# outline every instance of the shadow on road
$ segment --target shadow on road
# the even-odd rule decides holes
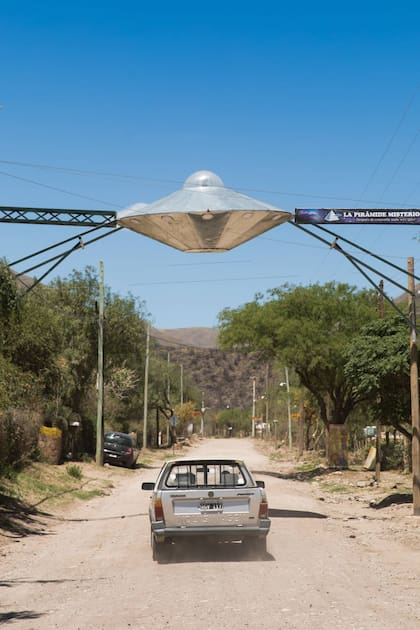
[[[10,621],[20,620],[37,619],[41,617],[44,613],[37,613],[33,611],[26,610],[24,611],[13,611],[2,613],[0,613],[0,624],[7,623]]]
[[[329,467],[329,468],[324,467],[320,466],[315,468],[311,470],[304,471],[284,472],[278,472],[258,470],[252,470],[254,475],[260,475],[269,476],[281,479],[290,480],[301,481],[305,481],[321,476],[330,474],[330,473],[342,469]]]
[[[19,538],[30,535],[46,535],[44,518],[49,515],[35,508],[16,498],[8,496],[0,492],[0,531],[6,538]]]
[[[51,579],[18,579],[0,580],[0,588],[9,588],[23,584],[59,584],[72,582],[76,582],[78,583],[92,581],[90,578],[73,578]],[[105,578],[98,578],[100,579],[105,580]]]
[[[269,511],[269,517],[274,518],[308,518],[325,519],[329,516],[320,513],[301,510],[280,509],[271,508]]]
[[[413,503],[413,493],[395,493],[390,495],[377,502],[371,502],[370,507],[374,509],[380,509],[388,507],[394,504],[400,504]]]
[[[146,470],[160,470],[162,464],[160,463],[152,465],[146,464],[145,463],[137,462],[134,468],[137,470],[141,470],[139,469]]]
[[[261,553],[257,553],[249,549],[242,543],[209,543],[204,545],[199,543],[177,543],[172,545],[168,545],[165,555],[158,563],[161,564],[205,562],[230,562],[273,561],[276,559],[269,552]]]

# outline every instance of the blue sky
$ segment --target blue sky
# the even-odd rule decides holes
[[[228,186],[293,213],[295,207],[420,207],[420,9],[415,2],[271,2],[159,2],[42,2],[3,0],[0,5],[0,205],[118,210],[137,202],[152,202],[178,189],[190,174],[203,168],[216,172]],[[287,223],[225,254],[185,254],[124,229],[72,255],[51,275],[65,277],[73,270],[104,262],[105,282],[122,296],[131,293],[145,302],[155,327],[216,326],[218,313],[225,307],[236,307],[252,299],[256,293],[285,283],[304,284],[342,281],[361,287],[368,283],[341,255]],[[335,231],[406,269],[407,256],[413,256],[420,276],[419,243],[420,226],[351,226],[336,227]],[[10,262],[80,232],[80,228],[0,224],[0,255]],[[386,273],[405,286],[406,278],[386,268]],[[385,288],[392,297],[402,292],[385,280]],[[380,263],[366,260],[380,270]]]

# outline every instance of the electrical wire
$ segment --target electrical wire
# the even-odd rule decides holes
[[[0,164],[6,164],[28,168],[43,169],[75,175],[84,176],[95,176],[125,180],[130,180],[166,184],[182,185],[185,182],[175,179],[170,179],[156,178],[126,174],[118,174],[110,172],[106,172],[58,167],[49,165],[6,160],[0,160]],[[334,201],[349,201],[357,203],[361,202],[362,194],[359,198],[325,195],[303,192],[277,190],[243,187],[239,185],[234,188],[230,186],[225,187],[233,190],[238,189],[245,192],[256,192],[265,194],[313,199],[318,199]],[[62,189],[53,187],[33,180],[20,177],[0,170],[0,174],[18,179],[67,194],[83,198],[120,208],[125,204],[118,205],[110,202],[103,201]],[[376,204],[381,203],[387,206],[406,206],[410,204],[399,201],[389,201],[364,199],[365,203],[372,204]]]
[[[363,198],[366,192],[373,180],[381,165],[390,149],[393,142],[404,122],[408,114],[417,95],[420,85],[419,83],[416,88],[403,112],[400,118],[394,131],[388,141],[382,153],[379,158],[377,163],[372,172],[362,192],[358,201],[360,202]]]
[[[118,174],[110,172],[105,172],[93,170],[85,170],[72,168],[60,167],[49,165],[33,163],[5,160],[0,160],[0,164],[4,164],[46,170],[50,170],[67,174],[85,176],[92,176],[107,177],[115,179],[130,180],[158,183],[171,184],[182,184],[182,180],[155,178],[123,174]]]
[[[39,186],[48,189],[91,201],[97,202],[118,208],[122,208],[124,204],[117,204],[77,193],[72,192],[65,189],[59,188],[30,179],[15,175],[4,171],[0,171],[0,175],[2,175]]]
[[[171,281],[142,282],[138,283],[134,283],[129,286],[141,286],[160,285],[187,284],[202,283],[200,284],[208,283],[212,283],[234,281],[265,280],[272,279],[287,278],[291,278],[296,277],[296,274],[292,275],[280,276],[267,276],[245,277],[238,277],[234,278],[206,279]]]
[[[418,137],[420,132],[420,129],[418,129],[415,134],[410,143],[391,176],[387,184],[383,190],[380,199],[381,203],[385,194],[392,184],[395,178],[402,166],[408,156]]]

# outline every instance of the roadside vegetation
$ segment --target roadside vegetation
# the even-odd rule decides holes
[[[380,421],[386,436],[386,445],[390,456],[390,433],[396,443],[397,436],[406,440],[406,463],[401,451],[401,460],[397,462],[395,456],[398,449],[393,449],[394,465],[410,465],[409,459],[411,435],[409,330],[402,317],[396,318],[393,308],[387,304],[379,319],[377,292],[364,290],[360,291],[346,284],[328,282],[325,286],[293,287],[286,285],[257,296],[254,301],[235,309],[225,309],[219,316],[221,348],[260,354],[261,359],[274,366],[287,366],[293,373],[293,405],[300,410],[296,415],[302,422],[296,431],[301,452],[311,447],[311,443],[322,436],[312,448],[324,447],[330,466],[347,467],[349,462],[348,446],[353,451],[358,451],[365,442],[363,429]]]
[[[0,544],[9,540],[19,539],[26,536],[43,534],[47,530],[50,520],[59,519],[64,510],[78,502],[85,502],[96,497],[107,495],[111,492],[114,484],[105,474],[92,464],[81,464],[75,477],[75,469],[63,466],[54,466],[38,462],[31,462],[19,471],[15,471],[13,475],[0,477]],[[115,471],[113,477],[118,476],[119,471]]]
[[[94,268],[86,268],[83,273],[74,271],[67,279],[57,279],[47,286],[39,284],[33,289],[23,286],[5,264],[0,264],[0,476],[7,477],[24,468],[32,461],[42,461],[45,454],[40,447],[40,427],[46,442],[59,435],[60,441],[58,461],[90,459],[94,456],[96,443],[98,339],[98,322],[97,303],[99,292],[99,281]],[[104,376],[105,430],[118,430],[132,433],[141,446],[144,396],[147,314],[143,303],[130,295],[124,298],[106,288],[104,338],[105,355]],[[160,418],[163,430],[171,413],[171,405],[167,395],[168,379],[172,376],[171,392],[174,399],[179,400],[179,381],[169,371],[174,369],[152,352],[149,367],[148,406],[150,415],[148,443],[156,443],[156,424]],[[198,398],[186,375],[183,385],[185,399]]]
[[[202,389],[194,381],[194,372],[185,373],[181,384],[178,364],[171,363],[152,343],[148,373],[148,405],[147,446],[154,448],[173,445],[180,436],[186,439],[196,434],[218,437],[255,435],[257,439],[271,441],[275,452],[292,441],[301,464],[303,453],[313,453],[316,460],[344,468],[356,460],[363,461],[372,442],[366,436],[365,429],[380,420],[383,428],[383,467],[408,468],[411,436],[408,333],[406,323],[387,305],[380,320],[377,311],[377,297],[374,291],[358,291],[349,285],[331,283],[306,287],[281,286],[240,307],[222,311],[219,316],[220,372],[232,391],[235,387],[227,363],[222,363],[227,352],[241,353],[252,360],[253,373],[246,372],[241,404],[234,406],[230,400],[219,400],[216,406],[207,406]],[[25,474],[37,479],[35,466],[48,462],[52,451],[56,463],[67,464],[56,471],[69,486],[83,482],[82,464],[94,461],[96,443],[99,279],[93,268],[73,272],[67,279],[57,278],[48,285],[23,286],[4,262],[0,266],[0,483],[0,495],[25,484]],[[138,446],[142,447],[146,343],[149,316],[144,303],[130,295],[124,297],[105,289],[104,362],[105,429],[132,433]],[[250,389],[255,384],[255,400]],[[143,449],[139,462],[147,455]]]

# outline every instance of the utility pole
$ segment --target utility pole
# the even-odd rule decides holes
[[[254,375],[252,378],[252,384],[253,382],[252,389],[252,428],[251,433],[252,437],[255,437],[255,425],[256,403],[256,378]]]
[[[381,463],[382,458],[381,447],[381,419],[378,412],[376,419],[376,437],[375,444],[376,448],[375,459],[375,479],[376,483],[380,483]],[[381,279],[379,283],[378,302],[378,311],[379,319],[383,319],[384,313],[384,299],[383,295],[384,289],[384,283]],[[380,401],[380,394],[379,396],[379,403]]]
[[[305,407],[304,402],[305,401],[301,400],[299,406],[299,412],[298,431],[297,442],[298,454],[299,458],[303,456],[304,448],[304,440],[305,418]]]
[[[170,404],[170,354],[168,351],[167,356],[167,399],[169,406]]]
[[[167,356],[167,398],[168,404],[170,407],[170,354],[168,351]],[[169,446],[170,430],[169,422],[167,422],[167,423],[166,442]]]
[[[288,433],[289,445],[289,449],[292,449],[292,434],[291,411],[290,391],[289,380],[289,376],[288,367],[285,367],[286,388],[287,392],[287,401],[288,423]]]
[[[96,465],[103,466],[104,459],[103,455],[104,441],[103,405],[104,401],[104,349],[103,338],[104,316],[104,272],[103,261],[100,261],[99,286],[98,321],[98,350],[97,383],[97,403],[96,444]]]
[[[269,434],[269,379],[270,365],[267,361],[266,367],[265,380],[265,426],[266,426],[264,435],[267,437]]]
[[[411,402],[412,430],[412,459],[413,481],[413,514],[420,517],[420,430],[419,407],[418,365],[417,360],[416,317],[415,282],[414,275],[414,257],[408,257],[408,294],[409,306],[410,328],[410,380]]]
[[[148,384],[149,362],[149,355],[150,333],[150,323],[147,324],[146,343],[145,371],[144,384],[144,401],[143,424],[143,448],[147,448],[147,427],[148,405]]]
[[[180,367],[180,400],[181,406],[183,403],[183,364],[181,364]]]
[[[202,392],[201,411],[201,426],[200,431],[201,437],[204,437],[204,420],[206,408],[204,402],[204,391]]]

